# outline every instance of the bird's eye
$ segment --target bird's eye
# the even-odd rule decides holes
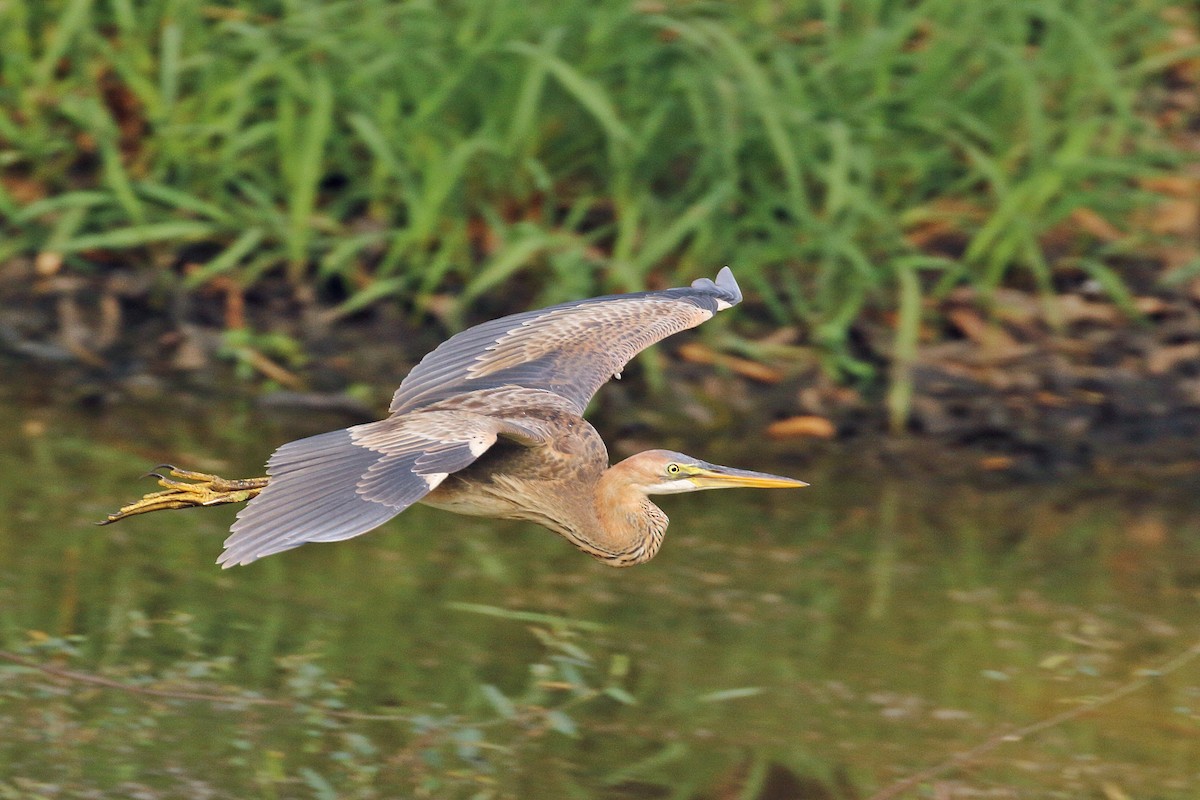
[[[672,475],[676,475],[680,473],[680,468],[678,464],[674,463],[667,464],[666,470],[667,474]]]

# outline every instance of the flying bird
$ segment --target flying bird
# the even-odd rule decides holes
[[[233,480],[163,465],[172,477],[153,472],[165,490],[151,494],[109,516],[102,525],[148,511],[249,501],[237,516],[218,562],[223,567],[240,565],[308,543],[346,540],[374,529],[417,502],[460,514],[531,521],[558,533],[582,551],[615,568],[648,562],[660,549],[669,519],[649,496],[731,487],[792,488],[808,484],[790,478],[721,466],[668,450],[643,451],[611,466],[603,439],[582,416],[593,394],[642,350],[674,333],[697,326],[743,299],[730,268],[724,267],[714,280],[700,278],[687,287],[586,299],[500,318],[457,333],[423,358],[396,389],[387,418],[283,444],[268,460],[266,477]]]

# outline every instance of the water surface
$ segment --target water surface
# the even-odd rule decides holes
[[[85,414],[66,406],[9,401],[0,412],[0,558],[0,639],[10,653],[146,688],[275,698],[282,706],[147,697],[0,665],[0,789],[72,797],[139,793],[146,797],[862,797],[1003,732],[1049,717],[1120,686],[1200,641],[1200,485],[1188,471],[1152,482],[1090,478],[985,489],[854,469],[850,454],[816,465],[764,463],[760,454],[729,455],[727,442],[662,442],[701,456],[802,477],[814,485],[800,492],[722,491],[660,499],[673,522],[658,558],[628,571],[604,567],[542,529],[414,508],[375,533],[338,545],[310,546],[224,572],[214,565],[234,508],[156,514],[100,529],[90,523],[148,488],[135,477],[160,459],[236,477],[254,475],[275,444],[322,429],[322,421],[272,416],[248,406],[188,404],[170,416],[144,407]],[[1194,797],[1200,784],[1200,664],[1194,662],[1111,704],[1019,742],[1006,743],[963,769],[917,787],[910,796]],[[399,720],[347,719],[338,710],[392,714]]]

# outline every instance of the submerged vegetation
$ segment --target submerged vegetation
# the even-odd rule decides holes
[[[482,298],[520,275],[525,305],[687,281],[729,262],[775,324],[798,324],[835,373],[873,374],[850,341],[854,323],[871,310],[889,312],[897,364],[911,360],[924,307],[963,283],[987,295],[1006,282],[1050,291],[1090,278],[1132,315],[1130,283],[1138,270],[1194,275],[1197,262],[1167,264],[1155,255],[1155,233],[1139,224],[1170,192],[1148,178],[1183,162],[1185,148],[1171,137],[1195,109],[1169,114],[1168,83],[1194,80],[1198,42],[1178,34],[1195,26],[1195,11],[1165,2],[1079,2],[724,3],[530,2],[286,2],[234,7],[200,3],[63,0],[0,6],[0,263],[29,258],[39,271],[93,275],[131,264],[162,291],[252,293],[282,277],[298,297],[331,305],[331,320],[396,298],[457,325]],[[488,312],[515,310],[493,299]],[[240,325],[237,303],[225,322]]]
[[[36,631],[17,653],[0,649],[0,717],[9,733],[0,741],[0,797],[85,797],[118,793],[152,800],[162,797],[309,797],[319,800],[346,797],[516,798],[534,796],[692,797],[707,784],[756,800],[788,800],[799,797],[893,800],[938,781],[939,791],[955,791],[945,778],[1005,747],[1100,712],[1151,685],[1159,687],[1200,660],[1200,643],[1098,696],[1077,699],[1070,708],[1018,728],[1005,729],[944,761],[891,782],[866,796],[857,786],[864,778],[844,765],[817,763],[811,756],[775,761],[778,745],[763,744],[751,730],[702,731],[644,743],[638,730],[639,700],[621,685],[629,678],[631,659],[623,653],[611,654],[605,672],[573,621],[557,618],[550,627],[529,627],[542,649],[541,658],[529,665],[525,686],[513,698],[491,683],[474,683],[460,709],[417,701],[363,712],[347,703],[359,687],[330,675],[316,651],[277,657],[273,677],[280,698],[245,690],[225,682],[238,669],[234,657],[208,655],[187,614],[153,621],[136,611],[124,620],[112,620],[130,636],[151,641],[164,653],[183,649],[177,660],[144,675],[125,667],[102,674],[60,666],[83,655],[85,636],[51,637]],[[750,685],[702,694],[687,686],[681,694],[696,720],[713,717],[711,710],[771,691]],[[1120,797],[1119,785],[1130,780],[1128,766],[1096,765],[1084,780]],[[921,698],[880,694],[868,700],[893,717],[916,715]],[[1188,767],[1167,771],[1155,796],[1170,797],[1188,786]],[[818,706],[851,701],[853,692],[831,680],[811,702]],[[567,753],[613,749],[634,760],[623,763],[611,753],[572,767]],[[1075,670],[1068,655],[1054,654],[1040,666],[1067,676]],[[541,616],[476,605],[473,609],[512,621]],[[931,713],[934,723],[969,719],[965,711],[942,709]],[[1189,708],[1175,708],[1180,724],[1194,727],[1200,716]],[[1008,681],[1006,673],[994,672],[991,681]],[[717,719],[743,718],[735,712]]]
[[[53,637],[35,631],[17,652],[0,651],[0,716],[8,733],[0,740],[0,796],[82,796],[91,791],[139,795],[146,798],[178,796],[185,786],[190,797],[302,796],[325,800],[338,797],[511,797],[513,768],[554,751],[554,736],[576,739],[582,734],[574,710],[589,705],[637,703],[622,686],[630,664],[627,655],[613,655],[607,664],[597,664],[567,620],[528,630],[542,644],[542,658],[529,665],[526,685],[512,698],[490,683],[475,684],[463,711],[419,701],[368,712],[354,711],[347,702],[355,687],[328,674],[316,650],[277,658],[273,680],[281,700],[224,683],[237,670],[235,657],[209,655],[187,614],[154,621],[133,610],[126,619],[114,619],[114,632],[136,641],[162,654],[178,652],[177,660],[148,674],[133,674],[143,663],[102,675],[60,666],[81,657],[88,644],[83,636]],[[166,745],[177,750],[159,770],[140,769],[148,752]],[[219,774],[206,775],[204,764],[222,764]],[[522,615],[494,609],[501,617],[518,618]]]

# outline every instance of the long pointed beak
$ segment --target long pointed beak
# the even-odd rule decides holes
[[[706,489],[745,487],[752,488],[801,488],[810,485],[802,481],[766,473],[738,469],[712,464],[705,464],[687,477],[699,488]]]

